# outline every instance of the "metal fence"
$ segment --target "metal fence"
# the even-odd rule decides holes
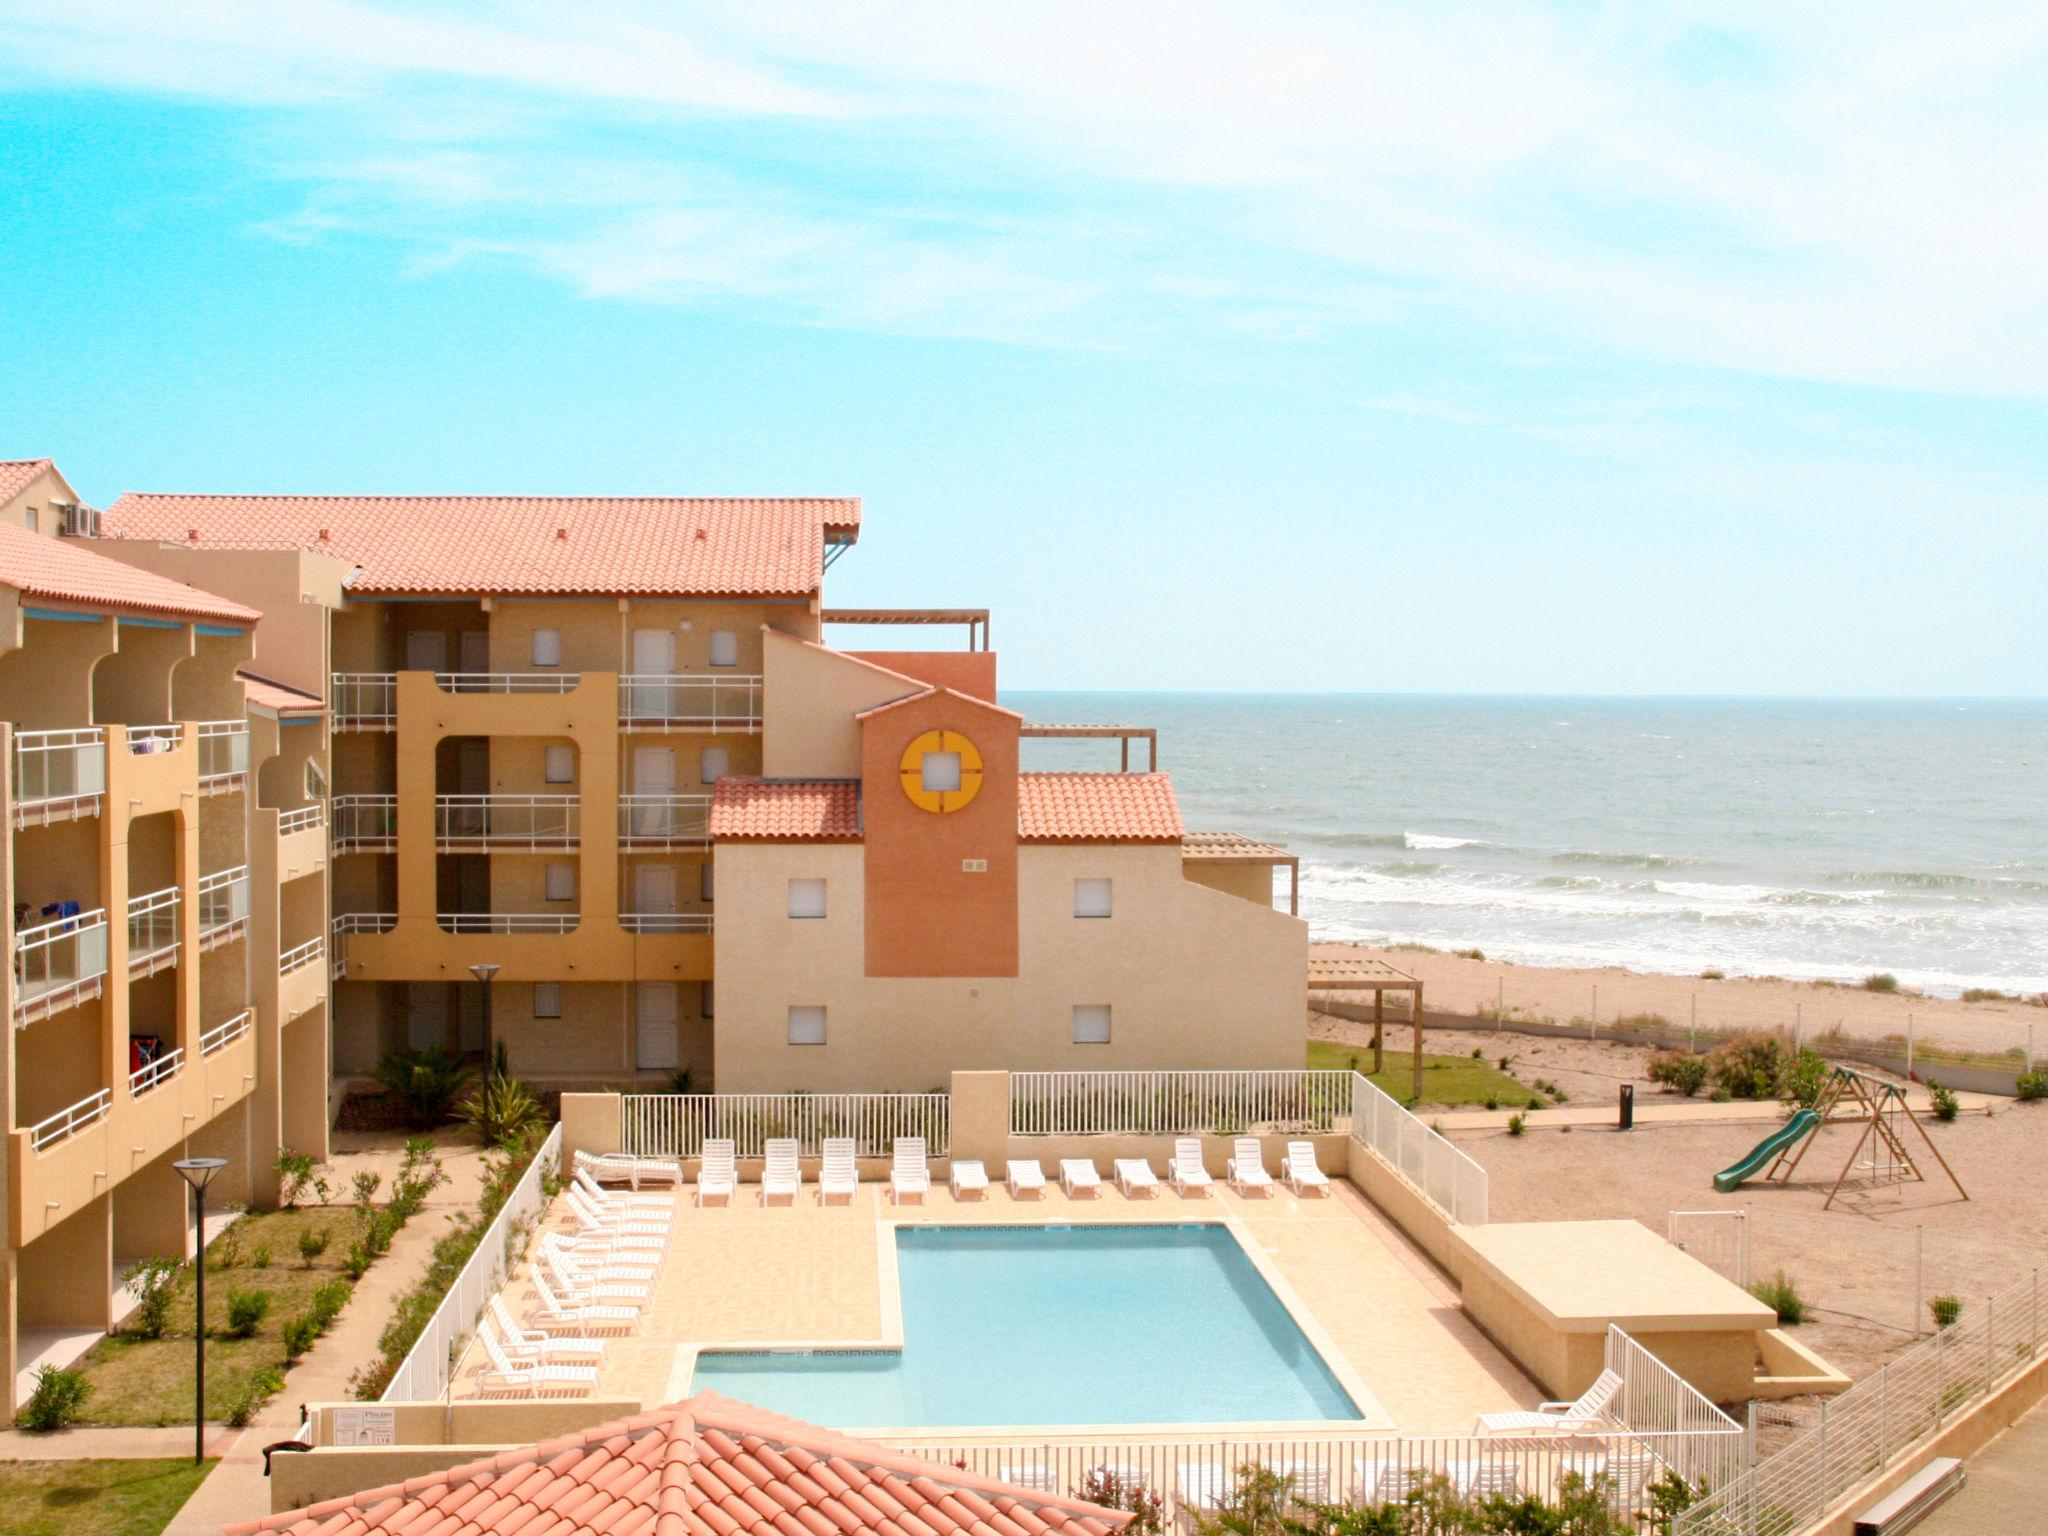
[[[513,1251],[515,1239],[540,1219],[547,1201],[543,1182],[560,1163],[562,1130],[559,1124],[554,1127],[511,1192],[384,1391],[381,1402],[427,1401],[441,1397],[451,1383],[454,1365],[490,1299],[506,1284],[519,1254]]]
[[[683,728],[752,731],[761,729],[762,678],[758,675],[732,674],[718,676],[665,674],[625,674],[619,677],[619,718],[626,731]]]
[[[1489,1184],[1487,1170],[1359,1073],[1345,1073],[1352,1095],[1350,1131],[1353,1138],[1386,1161],[1452,1222],[1481,1226],[1488,1221]]]
[[[1678,1517],[1672,1529],[1679,1536],[1788,1536],[1819,1520],[1826,1510],[1872,1480],[1894,1460],[1937,1435],[1945,1425],[2034,1363],[2048,1335],[2038,1270],[1835,1397],[1824,1401],[1814,1422],[1788,1444],[1739,1477],[1718,1486]]]
[[[1748,1209],[1733,1210],[1672,1210],[1667,1215],[1667,1240],[1745,1290],[1751,1284],[1751,1229]]]
[[[1352,1111],[1351,1072],[1324,1070],[1271,1071],[1103,1071],[1013,1072],[1010,1077],[1010,1130],[1013,1135],[1177,1135],[1276,1133],[1328,1133],[1348,1129]]]
[[[76,729],[17,732],[14,737],[14,782],[16,803],[89,798],[105,792],[105,734],[102,726]]]
[[[705,1139],[731,1138],[738,1158],[763,1156],[765,1141],[775,1138],[796,1138],[804,1155],[818,1155],[826,1138],[851,1137],[861,1157],[887,1157],[899,1137],[923,1137],[930,1157],[950,1155],[950,1096],[945,1093],[921,1094],[774,1094],[624,1095],[622,1112],[622,1151],[635,1155],[683,1157],[698,1156]]]

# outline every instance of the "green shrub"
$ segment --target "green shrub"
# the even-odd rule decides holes
[[[323,1332],[331,1325],[351,1296],[353,1287],[345,1280],[337,1278],[324,1282],[315,1288],[309,1299],[309,1316],[315,1323],[318,1331]]]
[[[530,1086],[521,1079],[499,1075],[489,1079],[460,1106],[459,1117],[477,1131],[481,1140],[492,1146],[521,1137],[546,1123],[545,1111]]]
[[[1756,1282],[1751,1286],[1752,1295],[1775,1310],[1780,1323],[1789,1326],[1801,1324],[1805,1319],[1807,1306],[1788,1274],[1782,1268],[1773,1276]]]
[[[1930,1093],[1934,1115],[1940,1121],[1951,1122],[1957,1119],[1960,1109],[1959,1098],[1953,1090],[1931,1079],[1927,1083]]]
[[[1781,1096],[1797,1106],[1810,1108],[1817,1103],[1828,1082],[1831,1070],[1826,1060],[1813,1051],[1802,1049],[1788,1064],[1781,1080]]]
[[[253,1374],[228,1393],[221,1406],[223,1417],[231,1427],[246,1428],[269,1400],[284,1388],[284,1377],[275,1367],[268,1367]]]
[[[341,1264],[343,1272],[351,1281],[360,1280],[372,1262],[372,1257],[362,1240],[350,1242]]]
[[[18,1415],[17,1422],[22,1429],[35,1432],[52,1432],[75,1422],[91,1392],[91,1384],[82,1372],[45,1365],[37,1369],[33,1391]]]
[[[2019,1075],[2016,1079],[2016,1097],[2022,1101],[2037,1101],[2048,1097],[2048,1073],[2028,1072]]]
[[[141,1260],[130,1266],[124,1274],[125,1283],[139,1297],[130,1326],[133,1332],[146,1339],[160,1339],[168,1326],[170,1308],[178,1288],[182,1267],[178,1262],[164,1256],[153,1256]]]
[[[1758,1100],[1776,1097],[1790,1062],[1790,1054],[1777,1036],[1755,1031],[1736,1038],[1717,1047],[1707,1058],[1710,1081],[1732,1099]]]
[[[1666,1050],[1655,1053],[1648,1062],[1647,1075],[1651,1081],[1669,1087],[1686,1097],[1696,1096],[1707,1084],[1709,1069],[1706,1060],[1687,1051]]]
[[[1965,1003],[1973,1003],[1999,1001],[2018,1001],[2017,995],[1995,989],[1985,988],[1970,988],[1963,991],[1960,999]]]
[[[325,1252],[329,1242],[329,1234],[324,1230],[309,1229],[300,1232],[297,1243],[303,1267],[311,1268],[316,1260]]]
[[[379,1062],[373,1076],[382,1088],[400,1098],[415,1129],[428,1131],[445,1121],[471,1077],[471,1070],[460,1057],[439,1048],[394,1051]]]
[[[1470,1053],[1470,1059],[1477,1061],[1484,1061],[1484,1051],[1483,1047],[1474,1047]]]
[[[1081,1499],[1099,1506],[1129,1512],[1133,1518],[1122,1527],[1123,1536],[1161,1536],[1166,1524],[1163,1496],[1145,1486],[1141,1480],[1115,1468],[1099,1467],[1087,1473],[1078,1492]]]
[[[1497,1095],[1488,1095],[1483,1102],[1483,1107],[1490,1111],[1497,1111],[1500,1106],[1500,1101]]]
[[[250,1256],[250,1263],[252,1267],[259,1269],[266,1269],[271,1263],[271,1251],[267,1245],[259,1244],[252,1249]]]
[[[1890,973],[1874,973],[1864,977],[1860,985],[1865,991],[1890,994],[1899,991],[1898,979]]]
[[[1511,1137],[1522,1137],[1526,1131],[1526,1116],[1522,1113],[1515,1113],[1510,1116],[1507,1125],[1507,1134]]]
[[[278,1152],[275,1167],[280,1183],[280,1205],[282,1209],[292,1210],[314,1181],[316,1164],[311,1155],[296,1153],[287,1148]]]
[[[1701,980],[1719,981],[1725,979],[1726,975],[1725,970],[1718,968],[1703,969],[1699,974]]]
[[[1942,1294],[1929,1299],[1928,1305],[1936,1328],[1943,1329],[1951,1327],[1960,1319],[1964,1304],[1960,1298],[1951,1294]]]
[[[267,1315],[271,1304],[271,1298],[268,1292],[249,1290],[236,1290],[229,1293],[226,1308],[228,1333],[231,1337],[244,1339],[252,1337]]]
[[[1451,953],[1454,957],[1467,959],[1475,961],[1484,961],[1486,957],[1482,949],[1475,947],[1452,950]]]
[[[287,1362],[296,1362],[310,1349],[318,1336],[319,1330],[310,1316],[301,1315],[291,1318],[284,1323],[281,1330],[281,1339]]]
[[[381,1184],[381,1175],[375,1171],[365,1170],[354,1174],[352,1182],[352,1190],[355,1202],[362,1211],[366,1213],[372,1209],[375,1196]]]

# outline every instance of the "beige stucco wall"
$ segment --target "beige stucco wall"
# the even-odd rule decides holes
[[[1268,865],[1184,861],[1184,876],[1190,881],[1255,904],[1269,906],[1273,903],[1274,869]]]
[[[30,528],[42,536],[55,537],[61,529],[62,517],[51,502],[60,500],[76,503],[78,496],[54,465],[43,470],[11,497],[0,503],[0,520]]]
[[[762,635],[764,689],[761,773],[772,778],[858,778],[861,770],[861,736],[857,713],[922,690],[921,686],[871,665],[771,630]]]

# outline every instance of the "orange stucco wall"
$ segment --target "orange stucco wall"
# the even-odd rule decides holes
[[[871,977],[1015,977],[1018,969],[1017,829],[1018,797],[1018,720],[1015,715],[956,693],[940,692],[886,708],[862,721],[861,754],[865,827],[865,971]],[[898,783],[901,756],[912,739],[934,728],[960,732],[976,745],[984,763],[983,789],[965,808],[944,815],[925,811],[911,802]],[[969,873],[962,865],[967,860],[986,860],[986,871]]]
[[[996,700],[997,654],[989,651],[969,652],[885,652],[863,651],[845,653],[854,657],[928,683],[992,703]]]

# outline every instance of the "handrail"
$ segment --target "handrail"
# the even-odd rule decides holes
[[[201,1035],[199,1045],[200,1057],[205,1058],[248,1033],[253,1023],[253,1008],[245,1010]]]
[[[444,913],[437,914],[442,930],[457,933],[485,933],[506,934],[535,933],[558,934],[572,931],[580,924],[580,913],[552,913],[527,914],[513,913]]]
[[[620,914],[620,924],[626,931],[644,934],[665,934],[713,931],[713,913],[646,913],[628,912]]]
[[[199,747],[199,779],[202,786],[223,784],[227,781],[247,774],[249,763],[249,727],[246,719],[199,722],[195,726]]]
[[[1358,1072],[1351,1072],[1352,1100],[1349,1131],[1353,1139],[1386,1162],[1452,1222],[1470,1226],[1484,1225],[1488,1222],[1489,1177],[1484,1167]]]
[[[138,967],[151,965],[154,961],[177,953],[180,941],[178,913],[182,897],[179,887],[173,886],[130,898],[127,909],[127,927],[131,975]]]
[[[566,848],[580,842],[580,799],[574,795],[483,794],[435,796],[436,837],[439,848],[486,846]]]
[[[138,1097],[177,1074],[183,1066],[184,1051],[181,1046],[160,1055],[129,1075],[130,1098]]]
[[[332,925],[334,931],[341,934],[364,933],[379,933],[391,931],[396,925],[397,917],[396,913],[351,913],[335,915]]]
[[[97,727],[17,732],[14,737],[14,792],[17,806],[53,801],[97,797],[105,792],[105,729]]]
[[[174,722],[166,724],[128,725],[124,727],[127,745],[130,752],[137,755],[149,755],[173,750],[181,744],[185,735],[184,723]]]
[[[281,812],[278,821],[278,831],[280,836],[316,829],[322,825],[325,819],[325,806],[317,801],[309,805]]]
[[[321,959],[325,953],[325,935],[317,935],[311,939],[284,952],[279,958],[279,975],[285,975]]]
[[[496,673],[490,672],[437,672],[433,674],[436,686],[445,692],[458,693],[548,694],[573,692],[580,684],[581,672],[559,672]]]
[[[950,1094],[942,1093],[889,1093],[627,1094],[621,1100],[621,1149],[629,1154],[668,1157],[697,1157],[706,1138],[732,1138],[739,1158],[761,1157],[767,1138],[797,1138],[805,1155],[818,1155],[826,1138],[851,1137],[860,1157],[888,1156],[898,1137],[923,1137],[930,1156],[943,1157],[950,1153]]]
[[[618,834],[622,841],[639,846],[703,845],[709,842],[708,830],[711,795],[699,794],[628,794],[619,796]]]
[[[626,730],[680,728],[760,731],[763,678],[757,674],[706,674],[632,673],[619,676],[619,719]]]
[[[103,1087],[94,1094],[39,1122],[30,1128],[29,1133],[32,1150],[40,1152],[104,1117],[111,1103],[111,1090]]]
[[[396,794],[352,794],[333,797],[330,807],[331,844],[333,852],[395,850],[397,803]]]
[[[82,987],[106,975],[108,964],[108,913],[102,908],[16,931],[14,946],[15,1002],[17,1012],[67,989]]]
[[[250,869],[246,864],[204,877],[198,884],[199,920],[202,936],[249,917],[250,905]]]
[[[396,719],[396,673],[337,673],[330,675],[330,709],[334,725],[340,729],[379,729],[394,726]]]

